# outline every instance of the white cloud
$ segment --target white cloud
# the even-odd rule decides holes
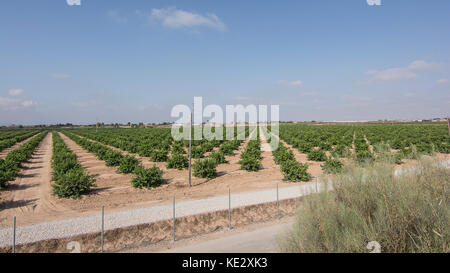
[[[110,10],[107,12],[107,16],[114,21],[118,23],[126,23],[128,22],[128,18],[119,14],[119,12],[115,10]]]
[[[150,19],[157,20],[161,22],[163,26],[170,28],[198,27],[207,27],[215,29],[219,31],[225,31],[226,27],[224,23],[213,13],[208,13],[205,15],[194,13],[178,9],[174,7],[170,7],[165,9],[152,9]]]
[[[413,62],[408,66],[408,69],[413,70],[424,70],[435,69],[440,67],[440,65],[435,63],[428,63],[422,60],[418,60]]]
[[[38,105],[36,104],[38,103],[31,101],[33,100],[23,100],[16,98],[4,97],[0,97],[0,104],[1,110],[10,111],[27,108]]]
[[[17,103],[19,100],[19,99],[3,97],[0,97],[0,106],[5,107],[7,107]]]
[[[277,83],[283,85],[294,87],[301,87],[303,86],[303,82],[299,80],[291,81],[282,80],[278,80]]]
[[[437,81],[438,84],[443,84],[448,82],[448,79],[440,79],[438,80]]]
[[[24,92],[24,90],[22,89],[10,89],[8,92],[9,95],[12,96],[19,96],[23,94]]]
[[[435,63],[428,63],[421,60],[411,62],[407,67],[390,68],[383,70],[371,70],[366,72],[366,75],[370,76],[369,81],[385,81],[404,80],[413,79],[417,77],[416,71],[429,70],[436,69],[440,67],[440,65]]]
[[[65,79],[70,77],[70,75],[66,74],[52,74],[50,75],[52,78],[59,79]]]
[[[26,108],[37,105],[37,103],[30,100],[25,100],[27,101],[23,101],[19,104],[22,106]]]
[[[383,71],[371,70],[365,73],[370,76],[371,76],[371,80],[375,80],[388,81],[397,80],[412,79],[417,77],[417,75],[409,70],[405,68],[389,68],[391,69],[381,70]]]

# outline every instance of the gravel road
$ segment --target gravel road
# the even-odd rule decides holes
[[[30,243],[43,240],[59,238],[64,238],[86,233],[99,232],[101,228],[101,216],[99,212],[99,216],[91,216],[68,219],[18,227],[16,229],[16,244]],[[163,205],[110,213],[105,213],[105,229],[107,230],[163,220],[172,219],[173,208],[171,203],[167,205]],[[185,201],[176,203],[176,216],[179,217],[221,210],[228,209],[228,195],[223,195],[204,199]],[[231,193],[231,208],[276,201],[276,188],[270,190],[254,191],[236,194]],[[309,194],[316,191],[317,186],[314,182],[308,184],[298,185],[279,189],[279,200],[294,198]],[[0,247],[8,246],[12,244],[12,228],[0,229]]]

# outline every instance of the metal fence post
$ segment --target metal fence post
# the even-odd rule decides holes
[[[316,176],[315,180],[316,192],[317,194],[319,192],[318,185],[318,178]]]
[[[188,179],[189,187],[193,186],[192,185],[191,183],[191,179],[192,173],[191,175],[192,169],[192,128],[193,118],[194,104],[192,104],[192,109],[190,117],[189,137],[189,163],[188,170],[189,174]]]
[[[101,253],[105,252],[104,251],[104,206],[102,206],[102,221],[101,236]]]
[[[173,197],[173,240],[175,243],[175,194]]]
[[[16,236],[16,216],[14,216],[13,219],[13,231],[12,246],[12,253],[15,253]]]
[[[276,206],[277,212],[277,216],[278,220],[280,218],[279,209],[279,187],[277,182],[276,189],[276,195],[277,199]]]
[[[228,209],[228,226],[230,230],[231,228],[231,192],[229,187],[228,190],[228,198],[229,196],[228,201],[229,201],[228,204],[229,202],[228,206],[229,204]]]

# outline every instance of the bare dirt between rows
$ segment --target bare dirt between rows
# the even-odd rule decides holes
[[[6,148],[0,152],[0,158],[5,159],[8,153],[12,151],[21,146],[32,139],[37,136],[37,134],[35,135],[30,137],[22,141],[16,143],[12,146],[8,148]]]
[[[79,200],[67,199],[59,199],[51,194],[51,133],[43,141],[46,155],[38,161],[32,159],[27,167],[48,174],[33,177],[35,181],[26,185],[40,185],[31,187],[36,194],[29,198],[19,199],[20,195],[16,192],[22,189],[13,186],[5,191],[0,192],[2,200],[12,200],[12,194],[16,195],[15,204],[23,210],[6,209],[0,211],[0,227],[11,227],[12,217],[17,215],[17,225],[19,226],[98,214],[102,206],[109,211],[113,212],[166,204],[170,203],[174,195],[180,201],[202,199],[227,194],[229,187],[233,193],[239,193],[267,189],[275,189],[277,182],[280,188],[293,185],[289,182],[284,182],[278,166],[274,163],[270,152],[263,152],[263,169],[257,172],[248,172],[240,169],[238,162],[241,154],[248,142],[249,138],[244,141],[234,155],[226,157],[228,163],[219,165],[217,169],[219,177],[209,180],[192,177],[192,187],[188,187],[188,170],[165,170],[163,176],[166,183],[159,187],[150,189],[136,189],[131,186],[132,175],[117,174],[117,167],[107,167],[104,161],[98,160],[94,154],[88,152],[63,134],[59,134],[65,143],[76,155],[80,163],[90,174],[97,175],[97,181],[90,194],[82,196]],[[43,204],[42,209],[25,209],[29,202],[31,207],[38,203]],[[146,167],[153,166],[154,162],[150,162],[148,158],[140,157]],[[157,165],[167,164],[164,162]]]
[[[284,145],[288,148],[291,149],[294,154],[295,159],[300,162],[303,163],[307,163],[308,165],[308,173],[310,173],[313,177],[317,178],[323,175],[323,172],[321,166],[324,162],[320,162],[308,160],[307,155],[307,154],[302,153],[291,145],[287,143],[283,140],[277,136],[276,136],[271,133],[271,135],[275,137]]]
[[[9,225],[13,216],[17,216],[19,219],[31,217],[30,215],[52,214],[61,211],[67,211],[64,207],[57,203],[57,200],[51,194],[51,176],[52,138],[52,134],[47,134],[38,146],[29,160],[22,164],[22,168],[16,180],[10,183],[9,187],[2,193],[2,201],[0,204],[0,226]]]

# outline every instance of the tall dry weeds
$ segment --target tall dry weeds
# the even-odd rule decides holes
[[[449,252],[449,202],[450,171],[434,160],[421,158],[417,168],[401,175],[394,175],[394,165],[388,161],[376,162],[368,166],[347,166],[346,170],[333,178],[333,190],[312,195],[305,198],[302,206],[298,209],[294,226],[290,232],[280,239],[280,249],[284,252],[370,252],[366,247],[370,241],[377,241],[381,246],[381,252]]]

